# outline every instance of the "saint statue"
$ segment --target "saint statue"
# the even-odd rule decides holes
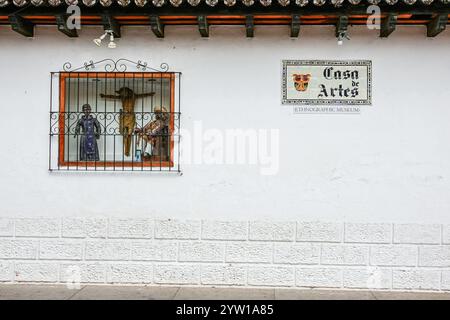
[[[148,96],[152,96],[155,94],[154,92],[138,94],[134,93],[133,90],[127,87],[123,87],[116,91],[117,95],[110,95],[100,94],[101,98],[117,99],[121,100],[123,109],[120,109],[119,122],[119,128],[120,132],[123,136],[124,155],[129,156],[130,154],[130,150],[133,130],[134,130],[136,120],[134,110],[135,103],[138,98],[143,98]]]
[[[100,124],[97,119],[92,116],[91,111],[91,106],[88,104],[84,104],[82,107],[82,112],[84,113],[78,121],[75,128],[75,139],[80,133],[80,128],[82,131],[79,147],[79,155],[80,161],[99,161],[99,153],[98,149],[97,140],[100,138],[101,128]]]
[[[140,141],[142,140],[143,159],[147,159],[151,156],[160,156],[162,160],[166,160],[168,155],[169,137],[169,115],[165,107],[156,107],[154,110],[154,120],[150,121],[142,128],[136,128],[134,132],[138,134],[137,146],[139,146]],[[149,144],[151,147],[151,153],[147,152],[147,147]]]

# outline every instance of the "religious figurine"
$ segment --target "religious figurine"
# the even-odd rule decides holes
[[[117,95],[110,95],[100,94],[100,98],[121,99],[123,109],[120,109],[119,122],[119,128],[120,132],[123,136],[124,155],[129,156],[130,154],[130,149],[131,145],[132,135],[135,125],[135,116],[134,109],[135,103],[138,98],[143,98],[148,96],[152,96],[155,94],[154,92],[138,94],[134,93],[129,87],[123,87],[116,91]]]
[[[147,159],[151,156],[160,156],[163,161],[168,156],[169,132],[169,116],[166,108],[162,107],[157,107],[154,109],[155,119],[149,122],[142,128],[136,128],[134,132],[138,134],[137,145],[138,148],[141,140],[142,140],[142,150],[144,154],[142,158]],[[151,145],[151,155],[147,150],[147,145]]]
[[[84,114],[78,121],[75,128],[75,139],[80,133],[80,128],[83,130],[80,141],[79,150],[79,157],[81,161],[99,161],[99,153],[98,149],[97,140],[100,138],[101,128],[100,124],[96,118],[91,115],[91,106],[88,104],[84,104],[82,107],[82,111]]]

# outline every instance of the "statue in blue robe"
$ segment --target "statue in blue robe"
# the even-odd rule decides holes
[[[84,114],[78,121],[75,130],[75,137],[80,134],[80,128],[82,131],[79,147],[79,157],[80,161],[99,161],[99,152],[98,148],[97,141],[100,137],[101,129],[100,124],[96,118],[91,115],[91,107],[88,103],[82,106],[82,110]]]

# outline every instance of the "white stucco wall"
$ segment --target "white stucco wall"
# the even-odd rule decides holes
[[[351,39],[342,46],[337,46],[333,27],[302,27],[300,39],[289,39],[288,27],[257,27],[254,39],[246,39],[243,27],[211,27],[210,39],[200,38],[196,27],[166,27],[166,39],[156,39],[149,29],[144,27],[125,27],[115,50],[95,46],[91,40],[103,33],[99,27],[84,27],[79,38],[71,39],[56,31],[54,27],[37,27],[35,39],[28,39],[10,30],[9,26],[0,26],[0,87],[1,93],[0,142],[2,153],[0,160],[0,216],[105,216],[229,220],[311,220],[377,222],[425,222],[450,223],[450,149],[448,141],[450,134],[450,89],[449,72],[450,32],[444,32],[434,39],[426,38],[424,27],[400,27],[387,39],[379,39],[377,32],[361,27],[350,28]],[[140,173],[78,173],[48,172],[48,123],[50,72],[60,70],[64,62],[69,61],[75,65],[110,57],[146,60],[157,67],[162,62],[168,62],[172,70],[183,72],[181,98],[182,128],[192,130],[196,121],[202,120],[203,128],[278,128],[280,132],[279,173],[272,176],[263,176],[256,166],[183,165],[184,176]],[[291,107],[281,105],[281,59],[370,59],[373,63],[373,106],[364,106],[360,115],[294,115]]]
[[[377,32],[360,27],[350,29],[351,41],[337,47],[333,27],[302,27],[300,39],[289,39],[288,27],[257,27],[254,39],[246,39],[243,27],[212,27],[210,39],[201,39],[196,27],[166,27],[166,39],[156,39],[147,27],[122,28],[123,36],[115,50],[95,46],[91,40],[103,33],[100,27],[83,28],[78,39],[70,39],[50,27],[37,27],[35,40],[25,38],[0,25],[0,90],[1,94],[0,141],[0,282],[64,282],[76,272],[81,282],[351,288],[415,290],[449,290],[450,286],[450,164],[450,111],[449,106],[450,32],[446,31],[434,39],[425,38],[425,27],[400,27],[387,39],[378,38]],[[192,133],[200,122],[204,129],[279,129],[279,169],[277,175],[262,175],[256,165],[182,165],[184,175],[139,173],[78,173],[48,172],[48,124],[50,71],[59,71],[66,60],[80,66],[84,61],[122,58],[146,60],[157,67],[161,62],[168,62],[173,70],[183,72],[181,91],[182,128]],[[281,105],[281,59],[367,59],[373,61],[373,106],[362,107],[361,115],[294,115],[291,107]]]

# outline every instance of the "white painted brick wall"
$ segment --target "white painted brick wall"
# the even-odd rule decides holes
[[[15,281],[20,282],[57,282],[59,277],[59,267],[58,263],[48,262],[16,262],[15,265]]]
[[[0,237],[10,237],[14,235],[14,221],[13,219],[5,218],[0,218]]]
[[[444,290],[450,290],[450,270],[445,270],[443,271],[442,272],[441,285],[441,289]]]
[[[426,290],[440,290],[440,283],[441,271],[437,270],[419,269],[398,269],[393,271],[393,289],[410,289],[417,290],[421,289]]]
[[[431,224],[427,225],[423,224],[395,224],[394,227],[394,243],[400,243],[423,244],[441,244],[441,225],[435,224]]]
[[[95,241],[87,241],[85,248],[85,260],[126,260],[130,259],[131,253],[131,243],[128,241],[110,241],[112,240],[104,241]]]
[[[274,246],[274,263],[287,264],[320,264],[320,244],[316,243],[297,243],[293,244],[289,243],[276,243]]]
[[[342,286],[342,269],[337,268],[311,267],[306,268],[302,267],[296,268],[296,285],[302,287],[313,287],[334,288],[338,288]]]
[[[246,270],[246,266],[224,265],[201,265],[201,283],[207,285],[237,285],[241,286],[246,284],[247,275]]]
[[[450,246],[434,246],[429,245],[425,246],[421,246],[419,249],[419,266],[428,267],[450,267]]]
[[[349,288],[372,289],[390,289],[392,286],[392,270],[388,268],[372,267],[366,267],[364,268],[348,268],[344,269],[343,274],[343,283],[344,287]]]
[[[0,239],[0,259],[36,259],[37,253],[38,241],[34,240],[16,239]]]
[[[236,221],[202,221],[202,239],[211,240],[246,240],[248,236],[248,222]]]
[[[273,244],[269,243],[256,243],[236,242],[234,243],[228,243],[226,247],[226,262],[233,262],[256,263],[271,263],[273,255]]]
[[[85,237],[94,238],[105,238],[107,235],[107,229],[108,223],[106,218],[81,218],[78,217],[74,218],[63,218],[62,225],[62,236],[69,238],[87,238]]]
[[[295,272],[294,267],[282,267],[278,266],[274,267],[252,267],[254,266],[248,268],[248,285],[265,286],[294,286],[295,282]]]
[[[450,244],[450,224],[449,226],[448,224],[443,226],[443,234],[442,238],[443,240],[443,244]]]
[[[187,242],[181,242],[179,245],[179,261],[184,262],[222,262],[224,259],[225,244],[223,243],[204,242],[198,241],[189,241]]]
[[[106,265],[99,263],[82,263],[77,262],[73,263],[64,263],[60,264],[60,278],[61,282],[66,283],[73,283],[80,279],[81,283],[104,283],[106,280]]]
[[[53,260],[81,260],[83,252],[82,243],[78,241],[68,240],[40,240],[39,254],[39,258],[44,260],[48,259]]]
[[[278,222],[256,221],[252,221],[249,225],[249,240],[270,241],[294,241],[296,229],[295,231],[296,224],[292,222]]]
[[[9,261],[0,261],[0,281],[4,282],[8,282],[12,281],[13,277],[13,271],[14,269],[13,262]]]
[[[155,239],[199,239],[200,235],[201,225],[201,221],[195,221],[163,220],[156,220],[155,223]]]
[[[109,238],[153,238],[153,221],[149,219],[134,219],[130,218],[126,219],[120,218],[111,218],[109,222],[109,229],[108,234]]]
[[[159,265],[155,265],[154,278],[154,282],[160,284],[200,284],[200,270],[199,266],[191,264],[161,264]]]
[[[19,218],[15,220],[15,237],[59,237],[61,232],[60,230],[61,226],[61,220],[57,218],[46,218],[43,217],[39,218]]]
[[[345,223],[345,242],[366,243],[390,243],[392,238],[392,228],[391,224],[385,223]]]
[[[296,237],[297,241],[303,241],[330,242],[341,242],[343,234],[343,223],[314,222],[297,222],[297,232]]]
[[[128,263],[126,264],[113,264],[109,266],[107,274],[107,283],[152,283],[153,279],[153,266],[148,264],[142,264]]]
[[[174,241],[160,240],[156,240],[152,241],[133,241],[131,245],[131,259],[138,261],[176,261],[177,257],[178,244]]]
[[[0,282],[37,282],[64,283],[78,277],[82,283],[134,283],[157,284],[295,287],[384,289],[391,290],[450,290],[450,225],[432,224],[350,223],[309,221],[213,221],[134,218],[78,217],[53,218],[1,217],[0,222]]]
[[[345,245],[335,244],[323,244],[322,246],[321,263],[325,265],[365,265],[368,263],[369,255],[369,247],[366,245],[351,245],[343,244]]]
[[[380,245],[376,246],[372,246],[370,249],[370,264],[376,266],[415,266],[417,263],[418,248],[414,246],[400,245]]]

